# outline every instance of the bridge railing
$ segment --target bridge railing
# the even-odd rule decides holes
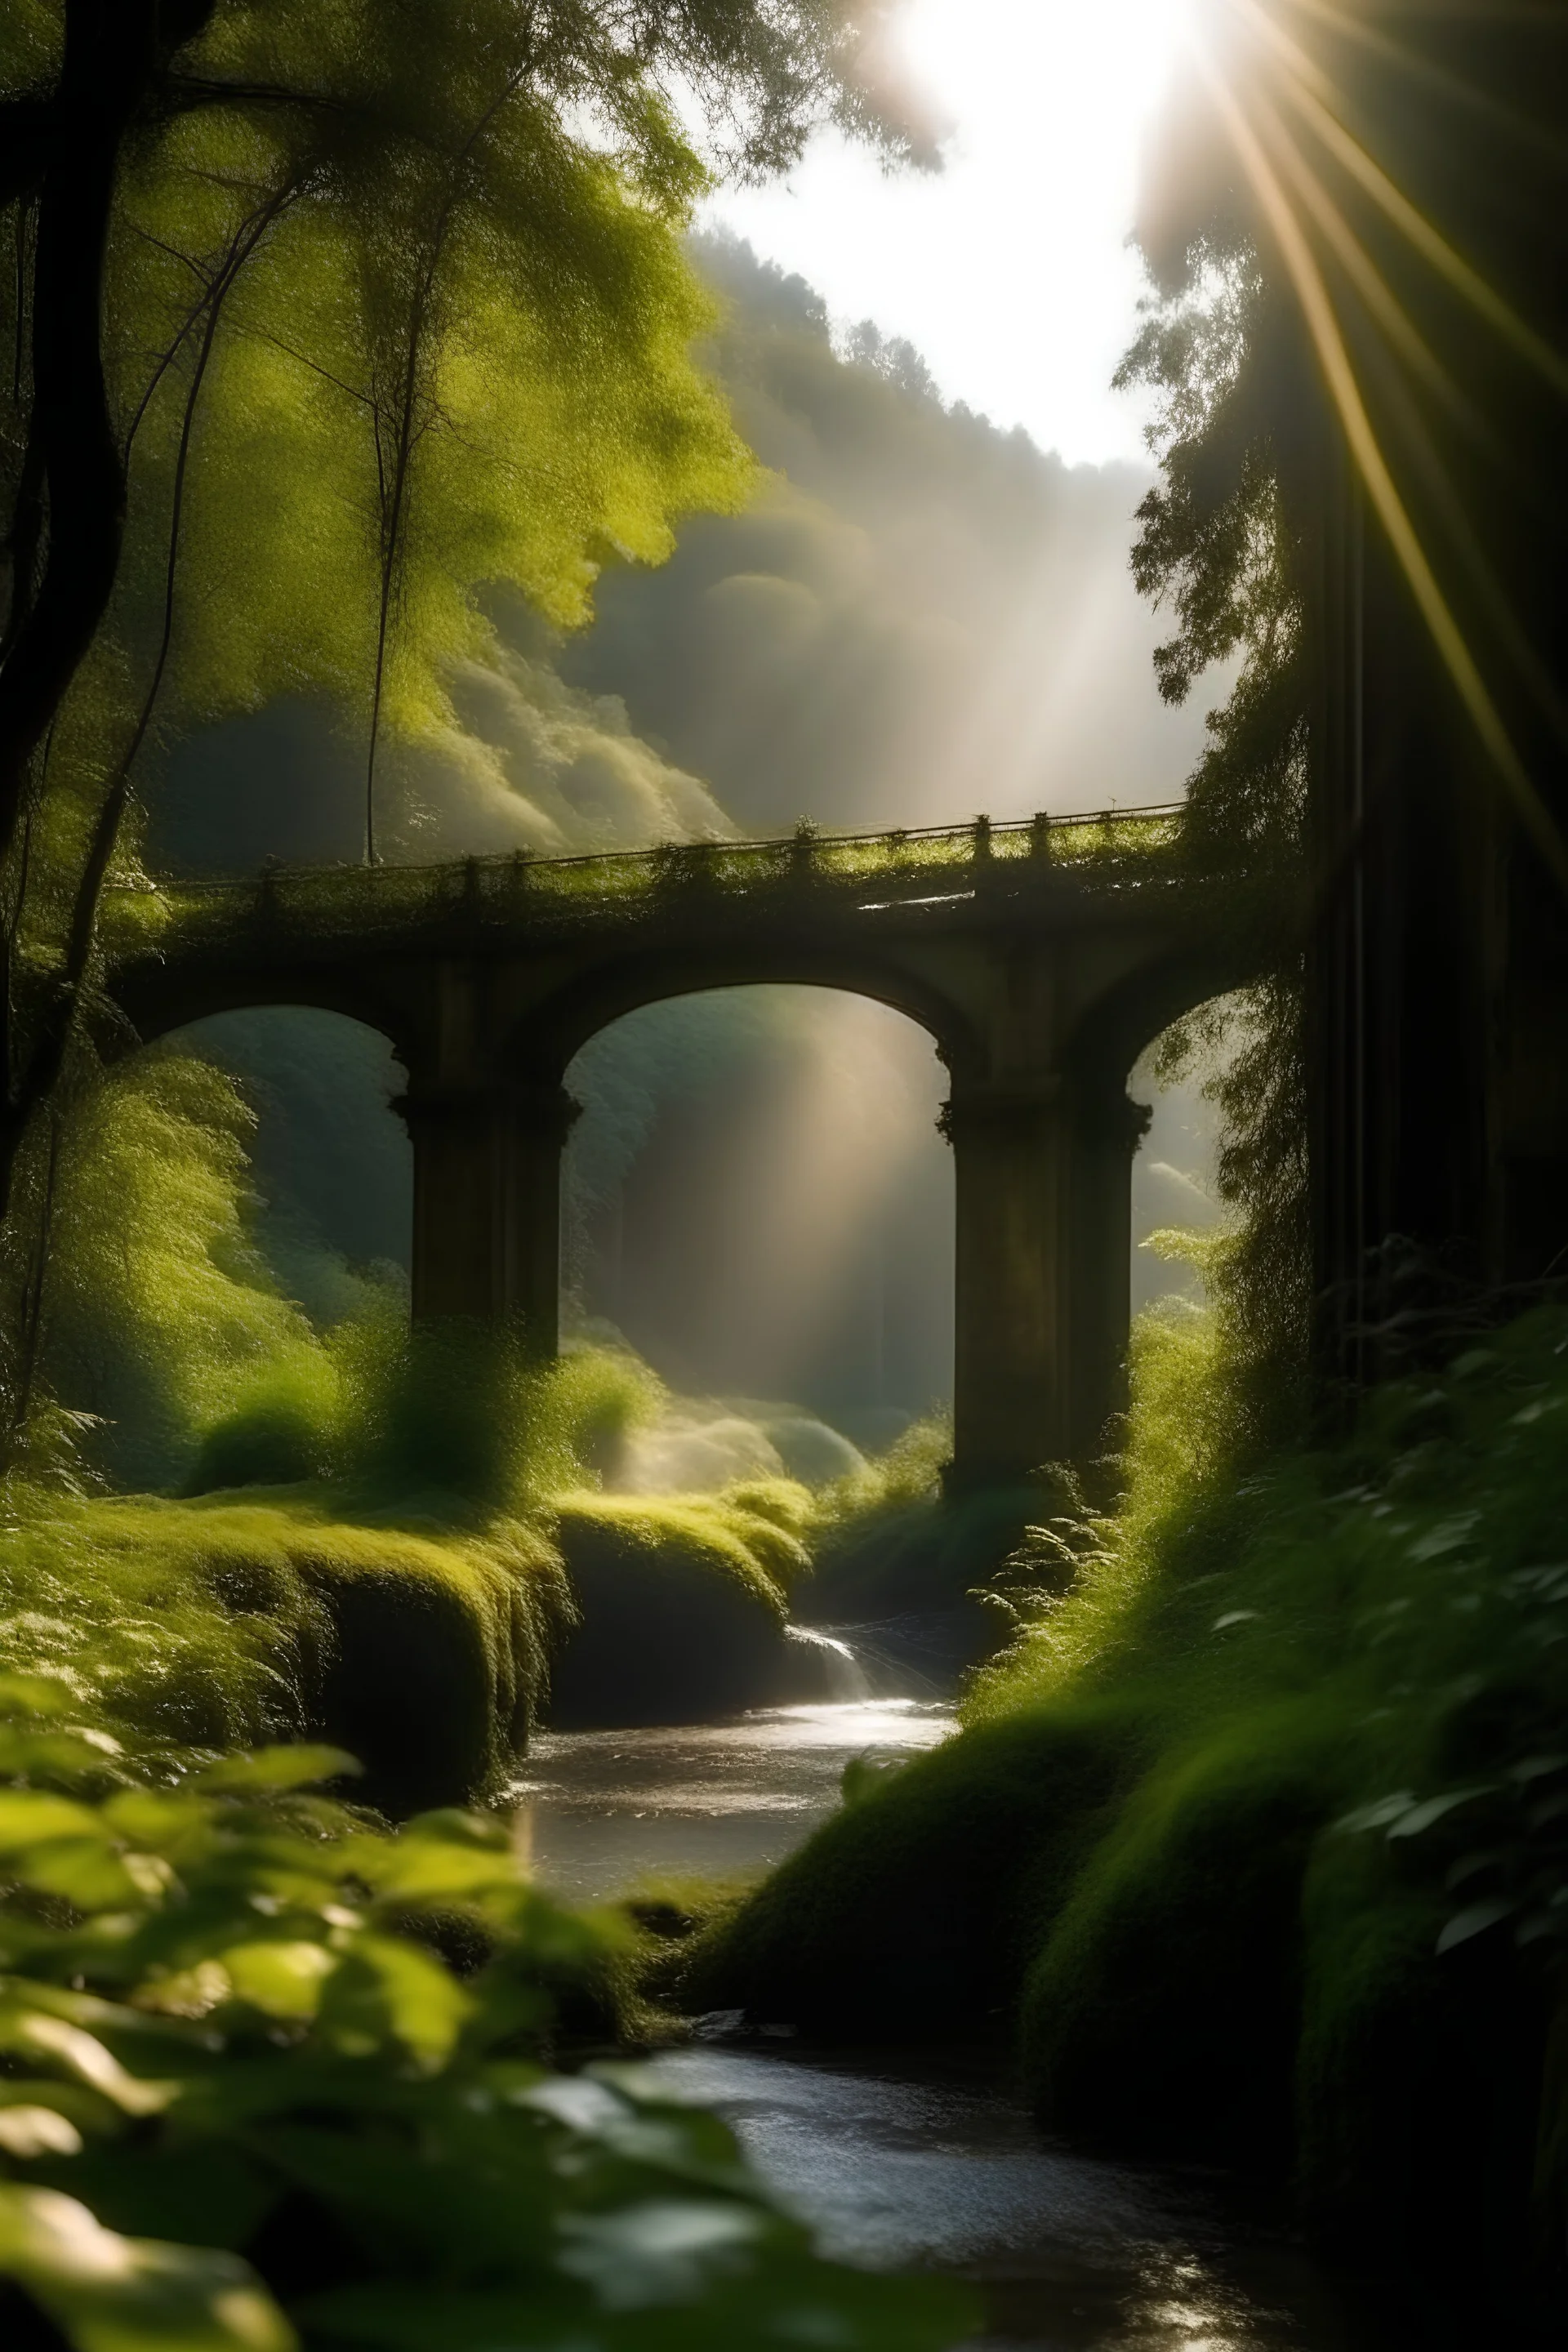
[[[110,885],[104,913],[111,953],[124,953],[173,923],[184,932],[242,929],[260,919],[288,929],[395,932],[469,916],[483,923],[594,910],[654,911],[673,889],[742,891],[790,884],[832,890],[876,886],[899,898],[915,897],[926,887],[979,887],[992,873],[1001,884],[1056,868],[1102,871],[1107,881],[1148,872],[1176,842],[1182,803],[1089,814],[855,834],[826,834],[804,824],[790,835],[763,840],[706,840],[545,859],[522,851],[419,864],[292,866],[275,861],[245,877],[144,877]]]

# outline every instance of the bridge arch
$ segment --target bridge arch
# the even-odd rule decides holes
[[[384,1032],[358,1018],[320,1005],[266,1003],[220,1008],[169,1026],[140,1045],[143,1055],[195,1058],[236,1080],[258,1120],[247,1143],[251,1182],[264,1202],[289,1204],[287,1272],[279,1271],[291,1296],[315,1318],[332,1318],[342,1266],[377,1262],[406,1268],[410,1255],[413,1170],[408,1136],[395,1108],[407,1084],[406,1072]]]
[[[879,1001],[842,989],[765,983],[656,999],[595,1033],[565,1073],[567,1088],[585,1105],[563,1155],[562,1312],[611,1324],[683,1394],[789,1398],[864,1444],[883,1444],[907,1420],[952,1397],[953,1206],[952,1159],[935,1125],[948,1086],[929,1033]]]
[[[502,1044],[503,1058],[535,1083],[560,1082],[573,1060],[593,1038],[620,1020],[648,1006],[740,988],[779,986],[808,987],[876,1002],[908,1018],[930,1036],[945,1068],[958,1076],[978,1075],[984,1067],[984,1043],[977,1022],[962,1001],[920,971],[876,957],[815,952],[809,943],[793,948],[765,940],[754,945],[726,943],[718,950],[661,946],[618,957],[566,982],[519,1017]]]
[[[1145,815],[1098,821],[1093,855],[1058,854],[1056,827],[970,829],[867,842],[729,845],[681,856],[566,861],[559,871],[505,859],[364,874],[276,875],[219,891],[174,893],[163,934],[139,922],[110,981],[124,1013],[145,1038],[220,1009],[292,1003],[348,1013],[387,1035],[410,1076],[401,1107],[414,1148],[413,1294],[416,1314],[519,1315],[542,1356],[557,1345],[561,1156],[574,1112],[563,1081],[584,1042],[637,1006],[721,987],[788,982],[868,997],[908,1015],[931,1035],[952,1079],[943,1126],[954,1150],[958,1228],[955,1477],[973,1484],[1015,1477],[1045,1462],[1092,1460],[1121,1399],[1128,1321],[1131,1161],[1143,1123],[1125,1087],[1140,1049],[1183,1012],[1248,977],[1212,954],[1213,939],[1236,936],[1235,908],[1216,922],[1217,887],[1186,871]]]

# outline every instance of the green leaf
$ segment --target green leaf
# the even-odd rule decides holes
[[[481,1849],[493,1854],[510,1854],[512,1850],[512,1831],[508,1823],[494,1817],[450,1807],[420,1813],[408,1822],[398,1834],[398,1849],[436,1844]]]
[[[91,1837],[101,1844],[110,1843],[111,1833],[100,1812],[64,1797],[42,1791],[0,1789],[0,1853],[9,1857],[25,1853],[30,1846],[65,1838]]]
[[[518,1885],[521,1877],[517,1864],[510,1853],[426,1839],[393,1846],[376,1871],[377,1890],[382,1898],[408,1903],[442,1901]]]
[[[1496,1792],[1491,1784],[1482,1784],[1470,1789],[1450,1792],[1413,1806],[1393,1822],[1385,1833],[1390,1840],[1417,1835],[1458,1807],[1480,1796]]]
[[[0,1674],[0,1713],[12,1713],[26,1717],[60,1717],[79,1710],[82,1702],[79,1691],[68,1681],[47,1675],[12,1673]]]
[[[322,2013],[322,2024],[347,2048],[395,2039],[428,2065],[438,2065],[449,2053],[473,2003],[442,1963],[412,1944],[395,1937],[363,1933],[356,1936],[333,1980]]]
[[[1398,1791],[1356,1809],[1336,1821],[1332,1826],[1335,1830],[1347,1832],[1361,1832],[1384,1827],[1408,1811],[1415,1801],[1413,1790]]]
[[[81,2027],[47,2011],[16,2008],[0,2021],[0,2044],[53,2059],[69,2074],[107,2098],[129,2116],[151,2115],[161,2111],[175,2095],[176,2084],[132,2077],[102,2042]]]
[[[563,2244],[558,2259],[562,2271],[591,2286],[602,2308],[614,2312],[698,2299],[712,2272],[732,2271],[783,2226],[775,2216],[737,2201],[685,2198],[648,2199],[605,2214],[563,2214],[558,2226]]]
[[[1436,1950],[1438,1955],[1447,1953],[1511,1915],[1518,1907],[1515,1903],[1500,1898],[1491,1898],[1469,1906],[1454,1916],[1447,1923],[1436,1939]]]
[[[188,1786],[207,1794],[240,1794],[284,1791],[361,1774],[363,1768],[357,1759],[345,1751],[327,1745],[279,1745],[226,1759],[194,1775]]]
[[[16,1877],[29,1887],[62,1897],[79,1910],[87,1913],[142,1902],[149,1891],[147,1881],[111,1849],[100,1832],[93,1837],[77,1836],[58,1838],[29,1847],[10,1864]]]
[[[85,2205],[56,2191],[0,2185],[0,2273],[16,2280],[58,2324],[79,2352],[297,2352],[295,2334],[247,2264],[233,2256],[207,2250],[124,2238],[102,2227]]]
[[[319,1944],[302,1940],[257,1941],[227,1947],[216,1956],[237,1998],[266,2014],[283,2021],[304,2021],[315,2017],[320,2008],[325,1981],[340,1965],[339,1956]]]
[[[103,1803],[101,1818],[116,1834],[144,1847],[160,1848],[181,1841],[204,1823],[209,1808],[188,1794],[141,1787],[117,1791]]]
[[[52,2106],[14,2103],[0,2106],[0,2150],[14,2158],[25,2160],[50,2155],[76,2156],[84,2145],[76,2126]]]

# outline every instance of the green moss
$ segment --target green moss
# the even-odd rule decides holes
[[[807,1490],[776,1480],[762,1489],[742,1486],[715,1496],[648,1496],[576,1492],[557,1496],[554,1507],[561,1539],[570,1560],[613,1555],[640,1561],[650,1576],[668,1578],[690,1571],[724,1580],[782,1622],[787,1612],[787,1585],[808,1570],[811,1560],[796,1529],[804,1521],[811,1501]],[[784,1512],[791,1513],[796,1524],[780,1523]]]
[[[556,1511],[557,1538],[569,1571],[580,1622],[554,1668],[551,1717],[558,1726],[697,1721],[784,1697],[789,1657],[781,1632],[788,1611],[787,1580],[804,1574],[809,1560],[801,1539],[779,1520],[785,1511],[802,1520],[811,1500],[805,1489],[771,1481],[763,1490],[743,1487],[718,1496],[637,1497],[580,1492],[560,1497]]]
[[[1112,1706],[1028,1713],[969,1732],[890,1775],[828,1822],[749,1900],[697,1942],[679,1978],[679,1997],[689,2008],[742,2006],[760,2020],[794,2021],[819,2038],[853,2041],[967,2040],[1008,2030],[1019,1983],[1044,1922],[1058,1903],[1100,1815],[1133,1769],[1142,1726]]]
[[[1300,1707],[1224,1724],[1218,1735],[1190,1753],[1165,1758],[1142,1781],[1091,1853],[1049,1926],[1024,1990],[1020,2042],[1025,2077],[1042,2116],[1058,2127],[1120,2144],[1191,2155],[1232,2156],[1240,2148],[1288,2158],[1301,1996],[1300,1884],[1309,1849],[1343,1798],[1332,1724],[1317,1706]]]
[[[475,1531],[401,1527],[370,1510],[353,1517],[353,1497],[319,1487],[237,1498],[35,1498],[0,1530],[0,1654],[7,1665],[69,1673],[111,1723],[182,1746],[224,1748],[319,1733],[363,1757],[372,1800],[395,1811],[462,1798],[485,1787],[506,1764],[544,1689],[550,1633],[568,1608],[559,1558],[540,1536],[513,1522]]]
[[[1540,2276],[1541,2244],[1562,2240],[1568,2164],[1565,1972],[1568,1946],[1568,1314],[1529,1316],[1433,1374],[1379,1391],[1352,1437],[1332,1450],[1283,1452],[1238,1478],[1215,1438],[1201,1325],[1170,1318],[1141,1333],[1129,1501],[1115,1518],[1063,1513],[1022,1546],[1001,1594],[1017,1621],[1008,1651],[973,1680],[958,1740],[865,1792],[690,1953],[682,1998],[796,2021],[822,2037],[959,2039],[1016,2020],[1025,2080],[1052,2124],[1117,2143],[1294,2171],[1305,2212],[1363,2261],[1390,2257],[1447,2280],[1454,2304],[1480,2309],[1505,2278]]]

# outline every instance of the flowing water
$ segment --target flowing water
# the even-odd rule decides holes
[[[1203,2183],[1099,2160],[1039,2137],[994,2059],[826,2055],[799,2049],[778,2030],[738,2039],[739,2018],[704,2020],[695,2042],[651,2062],[670,2095],[726,2115],[755,2167],[836,2256],[876,2267],[932,2267],[974,2282],[987,2318],[984,2345],[995,2352],[1373,2352],[1384,2339],[1359,2332],[1305,2257],[1282,2238],[1238,2226]],[[931,1700],[867,1698],[860,1664],[847,1643],[822,1635],[842,1655],[824,1660],[843,1696],[822,1704],[763,1710],[712,1726],[549,1735],[537,1741],[518,1791],[518,1835],[543,1884],[580,1900],[682,1875],[756,1874],[780,1861],[838,1803],[840,1775],[852,1758],[890,1765],[942,1741],[953,1728],[951,1709]]]
[[[953,1728],[951,1708],[930,1701],[856,1697],[754,1712],[717,1725],[544,1735],[530,1749],[528,1777],[517,1784],[519,1840],[542,1882],[563,1894],[591,1900],[660,1876],[759,1874],[783,1859],[837,1806],[845,1765],[859,1755],[893,1762],[939,1743]],[[834,1661],[861,1674],[846,1644],[847,1658]]]

